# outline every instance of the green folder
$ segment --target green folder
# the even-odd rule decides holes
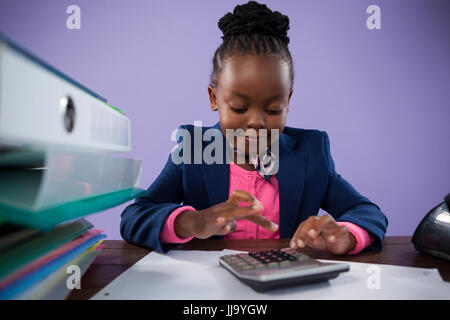
[[[33,239],[15,247],[5,252],[0,255],[0,279],[15,271],[38,258],[51,251],[72,240],[93,227],[91,223],[84,219],[80,219],[73,222],[63,224]]]
[[[35,229],[19,227],[19,226],[8,224],[4,224],[0,223],[0,255],[4,251],[8,250],[8,249],[28,240],[35,236],[39,235],[40,231]]]
[[[138,188],[129,188],[109,193],[85,198],[79,200],[70,202],[43,210],[39,211],[34,211],[18,208],[0,203],[0,220],[19,225],[44,231],[48,231],[62,222],[78,218],[89,214],[108,209],[121,204],[145,194],[145,190]]]

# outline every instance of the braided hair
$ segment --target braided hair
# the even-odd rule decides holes
[[[242,54],[255,53],[259,55],[268,54],[278,55],[288,63],[291,83],[294,81],[292,58],[288,48],[289,38],[286,33],[289,29],[289,18],[277,11],[270,10],[265,4],[261,4],[254,1],[250,1],[246,4],[236,6],[233,11],[226,14],[219,20],[218,25],[223,34],[222,38],[223,42],[215,52],[213,59],[213,71],[211,75],[211,83],[217,87],[217,78],[222,69],[224,60],[233,54],[239,53]]]

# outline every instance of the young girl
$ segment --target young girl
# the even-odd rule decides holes
[[[366,248],[381,250],[388,221],[378,206],[360,194],[336,172],[331,154],[328,135],[322,131],[291,128],[285,126],[290,101],[293,91],[293,65],[288,46],[289,18],[277,11],[273,12],[265,5],[251,1],[246,4],[236,6],[233,13],[228,13],[218,21],[223,34],[223,42],[214,55],[211,82],[208,88],[211,109],[219,113],[219,121],[213,128],[220,130],[224,143],[231,142],[225,139],[227,129],[241,129],[255,134],[246,137],[244,149],[238,146],[234,151],[232,161],[212,164],[174,163],[170,156],[161,173],[143,196],[125,209],[121,217],[121,234],[126,241],[163,252],[178,244],[186,242],[194,238],[256,239],[271,238],[291,238],[290,246],[294,248],[307,246],[337,254],[355,254]],[[277,129],[280,134],[278,138],[279,153],[273,157],[273,161],[278,161],[278,172],[268,176],[261,167],[260,162],[249,156],[248,149],[249,141],[256,141],[272,129]],[[181,127],[193,134],[195,127],[188,125]],[[316,216],[322,207],[329,215]],[[238,154],[244,155],[244,161],[236,161]],[[203,142],[202,149],[208,146],[208,142]]]

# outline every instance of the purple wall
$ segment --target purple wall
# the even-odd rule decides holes
[[[291,19],[290,46],[294,61],[296,79],[288,121],[290,126],[324,130],[328,132],[337,171],[354,185],[356,189],[379,205],[389,218],[388,235],[411,235],[423,216],[450,191],[450,129],[446,126],[450,119],[450,1],[332,1],[293,1],[264,1],[270,8],[287,14]],[[213,52],[220,43],[220,31],[217,26],[217,20],[241,1],[212,1],[208,0],[182,1],[42,0],[38,1],[2,0],[0,4],[0,31],[11,37],[59,69],[107,98],[111,104],[125,110],[132,123],[132,151],[128,156],[143,160],[144,167],[141,187],[146,188],[158,175],[173,145],[169,134],[180,124],[202,120],[205,125],[214,124],[218,118],[209,108],[207,89]],[[97,228],[104,229],[110,239],[121,239],[119,225],[122,206],[89,216]],[[81,7],[81,30],[67,30],[66,25],[66,9],[71,3]],[[366,26],[366,9],[371,3],[381,7],[381,30],[368,30]]]

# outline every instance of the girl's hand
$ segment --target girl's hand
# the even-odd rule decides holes
[[[197,238],[204,239],[208,238],[213,235],[224,235],[233,231],[236,227],[236,220],[246,219],[270,231],[274,232],[278,230],[278,226],[260,214],[264,207],[261,204],[254,196],[247,192],[240,190],[235,190],[227,201],[203,210],[196,211],[188,210],[181,213],[175,220],[174,226],[176,234],[182,238],[193,236]],[[251,206],[247,207],[240,207],[239,204],[242,200],[246,202]]]
[[[348,231],[347,227],[339,225],[333,218],[333,217],[327,214],[322,216],[311,216],[300,224],[290,242],[290,247],[294,249],[297,248],[303,248],[307,246],[317,250],[328,251],[337,255],[346,253],[354,249],[356,245],[356,238]]]

